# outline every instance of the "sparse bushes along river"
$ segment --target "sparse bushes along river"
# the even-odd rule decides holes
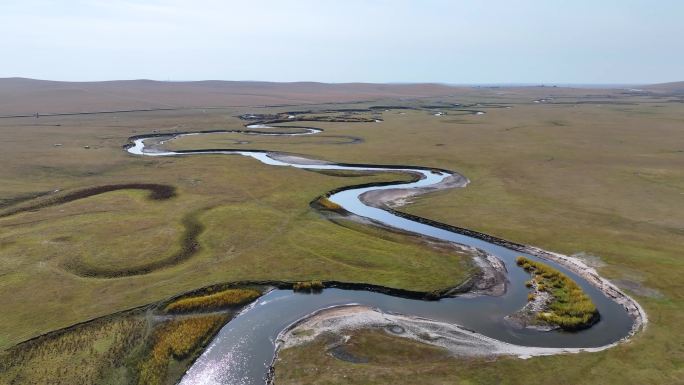
[[[293,290],[297,292],[314,292],[314,293],[322,291],[325,287],[321,281],[306,281],[304,282],[297,282],[293,284]]]

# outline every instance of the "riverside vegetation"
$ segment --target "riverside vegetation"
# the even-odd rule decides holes
[[[225,314],[215,314],[168,321],[156,329],[150,340],[148,351],[143,359],[137,367],[138,377],[137,384],[142,385],[158,385],[166,383],[168,368],[170,361],[181,361],[187,359],[191,354],[206,345],[228,318]]]
[[[180,313],[196,311],[208,311],[226,308],[227,307],[241,305],[252,301],[261,295],[260,291],[253,289],[226,289],[213,293],[209,293],[205,295],[177,299],[176,301],[172,302],[165,307],[165,311],[169,313]]]
[[[295,282],[293,285],[293,290],[299,292],[312,292],[314,293],[322,291],[325,287],[321,281],[307,281],[305,282]]]
[[[519,255],[516,259],[516,264],[532,275],[534,282],[529,282],[527,287],[534,287],[536,291],[550,293],[551,299],[547,305],[548,309],[537,314],[538,320],[547,323],[558,326],[566,330],[575,330],[588,327],[597,320],[599,315],[593,302],[575,282],[559,271],[543,263],[535,261]],[[532,293],[528,300],[535,300]]]
[[[209,286],[198,293],[191,293],[172,300],[167,303],[163,302],[97,319],[83,324],[41,336],[11,348],[0,355],[0,382],[10,384],[128,384],[151,385],[174,384],[220,329],[240,309],[260,296],[262,291],[252,288],[242,288],[218,289]]]

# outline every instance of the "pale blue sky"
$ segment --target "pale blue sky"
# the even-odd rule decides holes
[[[635,0],[366,0],[251,0],[247,1],[195,0],[29,0],[0,2],[0,77],[16,76],[60,80],[100,80],[145,78],[161,80],[196,80],[200,79],[349,82],[535,83],[646,83],[684,80],[684,0],[639,1]]]

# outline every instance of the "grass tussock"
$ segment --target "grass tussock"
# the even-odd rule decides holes
[[[171,359],[180,360],[187,358],[195,351],[207,343],[225,322],[228,317],[223,315],[211,315],[207,316],[196,317],[170,321],[157,329],[152,337],[152,345],[148,355],[138,366],[138,385],[159,385],[165,382],[168,366]]]
[[[598,312],[593,302],[575,282],[559,271],[545,264],[521,256],[516,258],[516,264],[532,274],[537,284],[537,290],[547,292],[553,297],[549,305],[549,311],[536,315],[540,320],[560,327],[567,330],[575,330],[590,326],[597,318]],[[530,293],[527,300],[534,300],[534,294]]]
[[[323,290],[325,285],[320,281],[306,281],[304,282],[296,282],[293,286],[293,290],[297,292],[319,292]]]
[[[193,297],[181,298],[167,305],[164,310],[169,313],[185,313],[195,311],[206,311],[225,308],[231,306],[242,305],[252,301],[262,295],[260,291],[253,289],[228,289],[217,292]]]

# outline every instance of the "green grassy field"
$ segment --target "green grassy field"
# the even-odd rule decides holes
[[[514,108],[482,108],[486,115],[467,115],[446,109],[447,115],[437,117],[429,111],[393,110],[380,112],[383,123],[291,123],[324,128],[325,132],[314,136],[277,138],[229,134],[184,138],[171,143],[172,148],[250,148],[278,150],[343,162],[419,165],[457,170],[473,181],[467,188],[422,196],[402,211],[564,253],[584,253],[601,258],[600,273],[622,286],[645,307],[651,321],[647,329],[628,343],[605,352],[529,359],[472,360],[446,357],[442,351],[368,331],[352,337],[357,352],[370,358],[369,364],[353,364],[328,357],[321,342],[284,351],[276,368],[277,383],[617,383],[676,383],[684,374],[684,342],[677,329],[684,319],[680,277],[684,270],[681,253],[684,242],[684,104],[663,100],[615,95],[586,104],[572,104],[576,100],[589,101],[573,90],[560,104],[534,104],[537,93],[484,91],[449,101],[508,103]],[[193,110],[0,121],[1,143],[0,195],[5,203],[56,190],[69,191],[90,186],[137,182],[168,184],[177,187],[177,198],[150,202],[143,191],[117,191],[0,219],[0,288],[5,314],[0,321],[0,347],[6,348],[35,335],[213,283],[250,279],[277,279],[295,281],[335,279],[427,291],[457,284],[473,271],[467,257],[428,247],[414,239],[376,229],[334,225],[309,207],[309,202],[328,190],[350,184],[397,179],[397,175],[338,176],[265,166],[247,158],[211,156],[146,159],[129,156],[120,149],[127,136],[155,131],[237,129],[245,123],[234,117],[245,112],[282,112],[289,108]],[[197,254],[182,262],[163,266],[148,274],[118,278],[83,277],[73,270],[77,263],[111,269],[131,268],[168,259],[182,247],[183,219],[190,215],[203,225]],[[428,104],[442,100],[382,101],[377,104]],[[360,144],[339,144],[342,136],[363,138]],[[617,98],[634,104],[612,104]],[[306,370],[325,364],[326,370]],[[353,104],[332,107],[359,107]]]
[[[42,192],[61,191],[19,204],[26,205],[88,187],[137,182],[165,184],[176,187],[176,197],[163,200],[149,200],[147,191],[133,190],[114,191],[0,218],[0,275],[0,292],[6,312],[0,320],[0,346],[5,348],[33,336],[107,314],[157,301],[184,291],[222,282],[267,279],[298,281],[315,279],[373,283],[416,290],[430,291],[459,284],[473,271],[468,256],[427,247],[416,239],[398,235],[378,237],[380,231],[364,226],[337,226],[309,207],[309,202],[329,190],[352,183],[403,179],[407,177],[393,174],[347,178],[286,168],[270,167],[240,156],[216,156],[157,159],[145,159],[126,154],[121,147],[132,133],[151,132],[159,126],[173,127],[169,121],[193,121],[200,128],[210,128],[218,120],[239,128],[232,111],[216,114],[206,123],[192,113],[129,114],[122,116],[49,118],[56,126],[24,125],[25,120],[2,120],[0,129],[6,139],[2,144],[2,195],[9,198]],[[181,251],[188,218],[203,227],[197,236],[198,250],[191,257],[178,261],[173,257]],[[144,274],[125,274],[150,265],[154,269]],[[49,124],[42,117],[37,123],[29,119],[27,124]]]

